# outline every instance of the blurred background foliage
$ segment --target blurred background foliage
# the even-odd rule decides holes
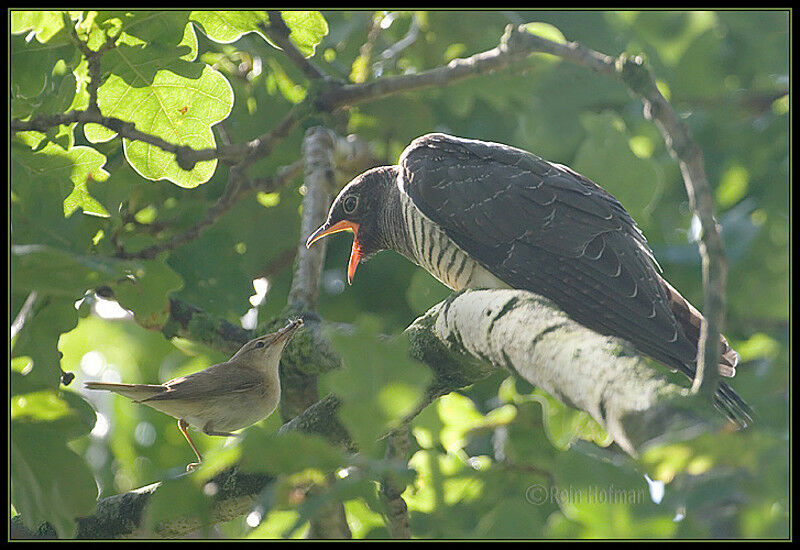
[[[331,11],[287,16],[296,43],[328,74],[357,83],[426,70],[496,46],[506,25],[532,22],[531,31],[576,41],[607,54],[643,53],[660,85],[702,149],[729,258],[727,337],[743,358],[733,385],[756,409],[759,422],[747,431],[711,434],[652,449],[635,464],[607,453],[608,438],[591,420],[523,382],[500,373],[432,403],[413,421],[409,464],[385,460],[382,446],[369,442],[409,410],[422,394],[430,373],[377,334],[396,334],[449,292],[422,270],[393,253],[383,253],[361,266],[351,288],[344,281],[350,238],[330,238],[318,312],[332,325],[331,338],[347,367],[323,377],[320,388],[344,394],[342,420],[365,448],[358,464],[315,438],[277,439],[278,414],[247,430],[241,441],[196,436],[212,472],[239,458],[283,476],[252,514],[202,532],[207,536],[250,538],[303,536],[319,501],[297,489],[313,482],[325,487],[322,496],[343,502],[353,537],[388,537],[376,482],[389,470],[404,480],[413,536],[425,538],[789,537],[790,189],[789,13],[778,11],[396,11]],[[74,531],[73,516],[90,514],[95,500],[178,475],[191,455],[172,418],[115,396],[81,391],[84,379],[152,383],[195,371],[226,358],[218,351],[140,326],[161,326],[167,297],[177,297],[248,329],[273,318],[285,307],[299,235],[299,210],[304,188],[298,179],[275,193],[247,195],[199,237],[153,260],[123,262],[112,255],[157,243],[194,225],[218,198],[228,180],[226,167],[185,176],[147,174],[137,163],[138,151],[98,130],[71,127],[17,134],[11,143],[10,188],[11,261],[10,324],[34,291],[36,304],[20,332],[13,331],[10,373],[12,515],[23,511],[32,521],[49,520],[63,537]],[[303,129],[317,124],[367,139],[382,163],[393,163],[412,138],[435,131],[510,144],[575,168],[617,196],[643,229],[668,280],[702,310],[702,292],[696,234],[680,174],[657,129],[642,117],[642,107],[619,83],[539,53],[510,70],[478,76],[448,86],[405,93],[310,117],[250,172],[264,177],[299,159]],[[154,73],[140,77],[154,85],[166,65],[185,88],[211,85],[223,107],[202,119],[213,143],[243,143],[270,129],[309,93],[307,80],[291,62],[254,30],[245,13],[223,19],[204,12],[87,12],[78,27],[91,40],[113,28],[123,28],[127,52]],[[10,46],[11,115],[15,119],[85,107],[87,70],[56,12],[12,12]],[[150,522],[199,506],[200,483],[186,480],[152,505]],[[107,90],[100,89],[101,110],[122,90],[142,85],[109,55]],[[142,285],[133,293],[118,278],[132,271]],[[57,386],[60,351],[60,368],[77,376],[69,387]],[[90,292],[110,284],[119,304]],[[333,468],[341,473],[334,483],[324,474]]]

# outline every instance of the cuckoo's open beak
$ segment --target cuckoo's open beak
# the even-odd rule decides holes
[[[308,249],[318,240],[332,234],[344,231],[351,231],[354,235],[353,243],[347,271],[348,284],[352,284],[352,280],[359,262],[363,256],[358,238],[358,234],[359,224],[347,220],[343,220],[333,224],[325,223],[310,236],[307,241],[306,246]]]

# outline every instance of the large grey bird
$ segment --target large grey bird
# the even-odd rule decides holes
[[[548,297],[577,322],[597,332],[627,339],[641,352],[692,378],[695,372],[702,315],[663,278],[646,239],[630,215],[614,197],[592,181],[564,165],[552,163],[526,151],[506,145],[433,133],[415,139],[403,152],[397,165],[378,167],[361,174],[345,186],[333,202],[327,221],[307,239],[307,247],[326,235],[347,230],[355,234],[347,272],[350,283],[361,260],[383,249],[393,249],[422,267],[451,289],[478,288],[518,288]],[[741,425],[751,423],[751,409],[729,385],[722,382],[715,396],[715,403],[727,416]],[[739,356],[721,336],[720,375],[733,377]]]

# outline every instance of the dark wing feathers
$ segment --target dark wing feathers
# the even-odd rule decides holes
[[[599,332],[624,337],[645,353],[692,377],[697,344],[687,337],[671,308],[671,296],[658,272],[644,235],[620,203],[601,187],[565,166],[550,163],[530,153],[505,145],[455,138],[441,134],[431,134],[415,140],[403,154],[400,166],[405,191],[424,214],[440,224],[449,237],[497,276],[515,288],[528,289],[551,298],[577,321]]]

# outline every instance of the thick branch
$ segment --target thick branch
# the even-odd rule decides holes
[[[325,221],[335,188],[334,151],[335,136],[329,131],[319,126],[307,131],[303,146],[303,154],[305,162],[305,195],[303,201],[300,230],[301,236],[298,249],[295,273],[289,294],[289,304],[297,310],[312,310],[316,309],[321,271],[326,247],[322,246],[306,248],[304,239]]]
[[[644,447],[659,439],[685,436],[712,424],[718,417],[707,399],[684,396],[687,390],[669,382],[636,353],[629,343],[617,338],[597,334],[575,322],[550,301],[528,292],[517,290],[476,290],[459,293],[432,308],[408,329],[415,356],[437,368],[437,378],[446,379],[461,376],[474,379],[486,374],[480,367],[505,368],[546,391],[563,402],[588,413],[601,424],[624,450],[634,456]]]
[[[389,532],[393,539],[411,539],[410,519],[407,505],[401,494],[406,490],[406,484],[398,482],[392,475],[388,474],[381,481],[380,493],[385,509],[385,516]],[[401,460],[407,464],[410,457],[410,431],[408,426],[404,425],[402,429],[395,431],[388,436],[386,451],[386,458],[390,460]]]

